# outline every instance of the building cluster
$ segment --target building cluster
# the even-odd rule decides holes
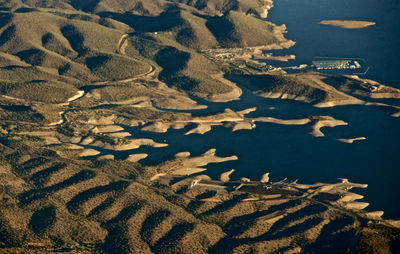
[[[358,61],[348,60],[314,60],[312,63],[314,67],[318,70],[323,70],[342,69],[358,69],[362,67]]]

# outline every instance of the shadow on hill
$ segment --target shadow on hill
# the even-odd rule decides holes
[[[46,207],[38,210],[34,212],[30,220],[30,226],[35,233],[37,234],[41,234],[55,222],[56,218],[56,210],[54,206],[49,206],[51,207]]]
[[[77,212],[77,211],[82,204],[92,198],[103,193],[110,192],[115,192],[115,191],[119,192],[125,189],[129,184],[129,182],[124,181],[120,181],[118,182],[113,182],[107,185],[103,186],[98,186],[81,192],[74,197],[67,203],[67,207],[70,212]]]
[[[139,202],[128,206],[121,210],[117,216],[106,223],[105,226],[109,233],[108,234],[103,245],[103,250],[107,253],[115,253],[117,254],[130,253],[131,250],[129,242],[129,237],[126,235],[129,230],[127,225],[127,221],[133,216],[142,208],[143,204]]]
[[[188,62],[190,58],[190,54],[186,52],[181,51],[173,47],[166,47],[156,53],[154,59],[163,69],[159,75],[159,78],[170,86],[177,87],[186,91],[190,91],[199,83],[193,79],[187,76],[180,73],[181,71],[185,69]]]
[[[292,200],[278,205],[270,206],[267,210],[257,211],[253,213],[240,216],[232,218],[231,220],[226,223],[223,229],[228,235],[233,236],[239,235],[252,227],[259,218],[273,213],[278,212],[284,211],[290,208],[292,208],[301,204],[301,201],[297,200]]]
[[[19,105],[0,105],[0,108],[4,110],[16,112],[24,112],[32,110],[33,109],[29,106]]]
[[[97,174],[93,171],[89,170],[82,170],[66,180],[48,187],[46,187],[38,189],[30,190],[21,194],[19,198],[20,202],[21,205],[25,205],[37,200],[44,198],[49,195],[55,192],[68,187],[87,180],[94,178]]]
[[[242,201],[244,199],[248,197],[249,195],[248,193],[244,193],[244,194],[237,195],[235,196],[231,199],[224,202],[205,212],[200,215],[202,216],[206,216],[211,215],[217,213],[221,213],[226,211],[231,208],[232,208]]]
[[[115,201],[115,198],[111,197],[107,197],[102,203],[95,207],[89,212],[88,217],[94,216],[99,214],[106,210],[108,208],[112,206]]]
[[[244,245],[251,245],[255,244],[259,242],[263,242],[293,237],[300,234],[300,235],[316,226],[321,223],[323,219],[319,217],[313,217],[293,226],[288,227],[281,231],[277,234],[271,234],[268,232],[259,236],[252,238],[232,238],[228,236],[222,239],[208,250],[208,253],[232,253],[235,248]],[[297,241],[303,242],[306,239],[298,239]],[[278,249],[277,253],[282,253]],[[284,245],[283,249],[287,247]]]
[[[160,74],[161,77],[167,77],[175,73],[180,71],[185,68],[186,65],[190,58],[190,54],[186,52],[181,51],[173,47],[165,47],[165,48],[157,52],[157,53],[154,58],[154,59],[157,63],[157,64],[163,68],[163,70]]]
[[[77,57],[78,53],[76,52],[71,51],[71,50],[66,48],[52,33],[46,33],[46,34],[42,36],[42,43],[43,47],[49,50],[66,57],[73,58]]]
[[[44,116],[31,108],[32,107],[28,107],[20,105],[0,105],[0,108],[4,110],[4,112],[0,111],[1,120],[4,121],[24,122],[28,122],[38,124],[44,124],[46,120]]]
[[[156,212],[147,217],[143,223],[140,231],[140,235],[142,240],[147,243],[150,244],[150,240],[153,232],[155,230],[157,230],[157,226],[158,226],[172,213],[168,210],[160,210]]]
[[[106,55],[101,55],[92,57],[86,59],[85,63],[88,68],[92,71],[94,71],[96,70],[105,64],[109,61],[111,57]]]
[[[57,163],[51,166],[32,175],[30,179],[36,186],[40,187],[44,185],[49,179],[52,174],[56,173],[67,166],[67,164],[65,163]]]
[[[203,193],[196,196],[196,199],[205,199],[214,197],[217,193],[217,191],[213,190],[208,190]]]
[[[42,65],[45,55],[43,51],[36,49],[28,49],[30,50],[26,50],[18,52],[16,55],[17,56],[23,61],[28,63],[32,65]]]
[[[208,28],[218,41],[218,42],[222,44],[226,43],[229,38],[230,40],[233,30],[234,32],[234,27],[232,23],[225,18],[223,17],[215,16],[210,18],[209,18],[206,23],[207,28]]]
[[[1,33],[0,38],[0,47],[7,43],[9,41],[14,39],[16,31],[16,27],[15,25],[11,25]]]
[[[32,170],[45,164],[49,162],[50,162],[50,160],[46,158],[42,157],[36,157],[38,158],[33,158],[16,167],[15,172],[20,175],[24,175],[29,174]]]
[[[86,1],[78,0],[71,0],[70,3],[75,9],[84,11],[85,12],[92,12],[96,7],[101,0],[84,0]]]
[[[187,233],[191,232],[194,228],[194,223],[184,222],[182,223],[176,224],[168,233],[155,243],[155,245],[151,247],[152,251],[155,253],[177,253],[180,251],[176,250],[173,250],[174,247],[178,246],[177,242],[181,240]]]
[[[84,43],[84,37],[73,25],[69,24],[65,26],[64,26],[60,29],[63,35],[69,42],[71,46],[75,51],[79,53],[79,55],[83,55],[87,50],[84,46],[83,41]]]
[[[188,27],[182,29],[177,33],[176,38],[176,40],[181,44],[186,46],[187,47],[193,47],[193,38],[195,38],[195,34],[192,28]]]
[[[270,234],[274,234],[285,228],[287,225],[294,221],[299,220],[302,218],[309,216],[317,215],[327,210],[327,207],[323,205],[319,204],[311,204],[295,212],[291,213],[287,215],[283,218],[275,223],[273,225],[269,230],[268,233]]]
[[[195,213],[197,209],[198,209],[206,202],[201,200],[202,199],[211,198],[215,196],[217,193],[216,191],[210,190],[212,191],[207,191],[203,193],[196,196],[196,199],[192,200],[187,206],[186,208],[187,210],[192,212]],[[187,187],[186,185],[185,187]]]
[[[15,13],[28,13],[37,11],[39,11],[35,8],[22,7],[17,9],[16,8]]]
[[[331,221],[323,227],[320,234],[316,240],[312,243],[304,247],[304,253],[340,253],[336,250],[354,250],[351,252],[355,253],[355,233],[353,229],[349,230],[342,230],[347,226],[352,226],[354,223],[354,219],[349,216],[339,218]],[[347,253],[346,251],[341,253]]]
[[[137,15],[130,13],[126,13],[120,14],[122,13],[104,12],[98,14],[103,18],[106,17],[111,18],[124,23],[134,28],[135,31],[142,32],[151,32],[166,31],[183,24],[183,20],[181,19],[179,11],[172,11],[168,10],[155,17],[151,16],[143,16]]]
[[[11,22],[11,21],[13,17],[14,16],[10,13],[0,13],[0,28],[2,28]]]
[[[299,234],[303,233],[321,223],[323,219],[319,215],[324,212],[328,209],[324,205],[318,204],[312,204],[298,210],[285,216],[273,224],[267,232],[252,238],[232,238],[243,233],[255,225],[256,220],[274,212],[278,212],[287,211],[287,209],[295,207],[301,204],[301,201],[297,200],[291,200],[291,201],[278,205],[273,206],[268,209],[263,211],[259,211],[249,214],[233,218],[224,226],[224,230],[228,235],[209,249],[209,253],[229,253],[237,247],[241,245],[252,244],[260,242],[268,241],[290,237]],[[301,221],[302,217],[307,219],[294,225],[290,225],[297,221]]]
[[[319,102],[323,101],[327,98],[328,94],[327,92],[316,87],[314,87],[312,83],[308,81],[308,82],[296,77],[279,75],[230,75],[226,77],[233,82],[239,82],[252,91],[278,93],[295,95],[305,97],[315,102]]]

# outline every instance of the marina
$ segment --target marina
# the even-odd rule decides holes
[[[322,70],[341,69],[359,69],[362,67],[361,66],[358,61],[346,60],[315,60],[313,61],[312,62],[312,66],[318,70]]]
[[[361,58],[350,58],[328,57],[315,57],[310,64],[301,64],[298,66],[285,66],[279,67],[289,73],[292,73],[308,71],[316,71],[324,73],[332,74],[336,74],[343,75],[341,74],[356,75],[366,75],[370,68],[367,64],[366,60]]]

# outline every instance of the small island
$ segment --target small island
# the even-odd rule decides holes
[[[377,23],[369,21],[364,21],[346,20],[323,20],[318,23],[320,24],[328,25],[332,26],[335,26],[347,29],[359,29],[364,28],[375,25]]]

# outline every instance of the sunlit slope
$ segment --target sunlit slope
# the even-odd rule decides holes
[[[182,25],[176,34],[176,40],[181,44],[190,48],[200,49],[217,47],[218,41],[212,33],[207,26],[207,19],[197,16],[189,12],[183,11],[180,14],[180,16],[183,21]]]
[[[273,44],[277,42],[277,40],[273,33],[274,27],[269,23],[251,16],[238,12],[232,11],[221,17],[213,17],[208,20],[207,25],[210,30],[221,44],[226,47],[235,47],[258,46]]]
[[[24,1],[20,0],[0,0],[0,4],[3,8],[7,8],[12,10],[16,10],[18,9],[22,10],[26,10],[25,8],[47,7],[48,8],[58,8],[66,10],[66,9],[70,10],[74,10],[74,8],[70,5],[69,1],[61,0],[28,0]]]
[[[121,57],[116,54],[116,49],[119,39],[126,31],[110,28],[93,22],[74,19],[69,19],[43,11],[34,11],[27,13],[13,13],[7,22],[2,25],[0,39],[0,48],[4,53],[0,57],[2,63],[6,61],[15,67],[24,68],[26,75],[20,78],[23,81],[41,79],[47,79],[37,73],[46,72],[51,80],[73,80],[77,82],[87,80],[91,81],[127,78],[142,74],[149,70],[150,66],[131,57]],[[0,71],[0,80],[20,80],[7,74],[8,70],[4,69]],[[93,65],[91,60],[95,57],[103,59],[103,72]]]
[[[128,1],[102,0],[100,1],[72,1],[69,3],[78,10],[84,11],[88,13],[96,13],[101,20],[96,22],[113,26],[111,20],[115,20],[127,24],[136,31],[143,32],[154,32],[167,31],[176,33],[176,40],[185,46],[192,48],[207,48],[219,46],[234,47],[269,45],[277,41],[273,33],[273,26],[269,23],[255,17],[260,15],[248,15],[260,12],[257,10],[263,10],[263,3],[255,0],[237,1],[216,0],[210,1],[181,1],[177,4],[178,1],[166,2],[161,0],[143,1],[140,0]],[[25,2],[23,5],[46,7],[54,7],[55,5],[32,0],[32,2]],[[70,14],[64,16],[75,19],[78,18],[95,21],[96,17],[81,14],[73,16]]]
[[[353,213],[334,208],[326,202],[321,202],[316,198],[305,198],[279,195],[265,196],[243,192],[230,193],[196,188],[192,189],[178,184],[173,187],[160,184],[151,184],[145,176],[151,169],[136,163],[108,160],[103,161],[91,160],[71,160],[59,155],[53,148],[38,148],[33,141],[24,141],[0,139],[0,182],[4,187],[0,209],[0,246],[4,254],[19,250],[23,253],[57,251],[74,251],[82,253],[185,253],[189,252],[202,253],[246,253],[250,248],[256,253],[294,251],[325,253],[333,249],[346,250],[352,253],[369,253],[377,246],[386,253],[390,253],[390,248],[396,249],[395,237],[400,230],[370,223]]]
[[[106,0],[90,1],[86,1],[72,0],[70,4],[76,8],[76,9],[81,10],[88,12],[104,12],[102,11],[118,12],[122,13],[127,12],[131,12],[142,15],[156,15],[162,12],[165,2],[164,0]]]
[[[232,10],[254,15],[262,18],[265,14],[265,2],[258,0],[211,0],[207,1],[199,0],[185,0],[181,1],[175,0],[175,2],[182,2],[186,4],[208,13],[215,13],[219,14],[228,12]]]
[[[30,0],[26,1],[16,0],[11,1],[5,1],[7,6],[14,7],[18,6],[56,8],[81,10],[87,12],[92,12],[96,13],[105,11],[122,13],[127,12],[143,15],[147,15],[152,16],[160,14],[164,10],[172,5],[177,3],[187,5],[211,15],[218,15],[226,13],[233,10],[260,17],[265,17],[265,7],[268,3],[258,0],[210,0],[206,1],[202,0],[172,0],[168,1],[162,0],[109,0],[84,1],[74,0],[69,1],[57,0]]]

